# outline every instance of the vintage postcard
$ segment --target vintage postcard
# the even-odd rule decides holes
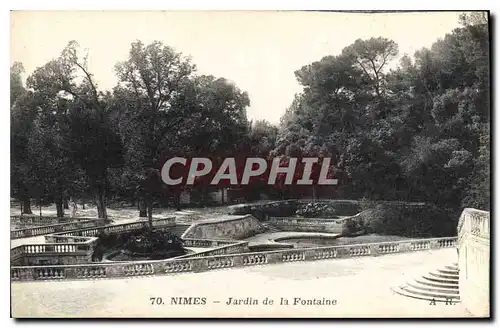
[[[187,11],[11,11],[10,56],[10,245],[11,317],[22,318],[490,318],[490,17],[487,11],[453,12]]]

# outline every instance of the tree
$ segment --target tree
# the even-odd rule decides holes
[[[68,103],[59,114],[64,117],[66,129],[66,140],[68,144],[69,154],[74,161],[86,174],[89,185],[93,191],[98,209],[98,217],[107,219],[106,202],[106,193],[108,189],[108,168],[119,165],[121,161],[121,144],[109,121],[108,101],[104,94],[98,92],[97,87],[92,75],[87,68],[87,53],[82,56],[78,55],[79,47],[75,41],[70,41],[59,57],[38,68],[28,79],[28,86],[34,90],[35,95],[39,100],[41,104],[52,104],[60,102],[62,98],[67,98]]]
[[[179,104],[181,91],[188,81],[189,77],[195,68],[188,59],[158,41],[146,46],[139,40],[131,44],[128,60],[116,64],[115,69],[120,83],[115,90],[115,94],[130,100],[133,107],[126,109],[127,122],[136,127],[136,132],[132,134],[135,140],[129,140],[127,147],[129,151],[128,164],[135,173],[139,185],[147,180],[148,172],[152,169],[158,169],[160,165],[162,142],[183,119],[183,111],[189,110]],[[152,210],[153,202],[152,193],[142,188],[137,188],[139,194],[140,216],[145,216],[147,208],[148,218],[152,220]]]
[[[327,56],[298,70],[295,75],[304,88],[283,116],[279,129],[274,153],[309,155],[324,147],[335,159],[335,175],[340,180],[343,197],[367,197],[375,199],[392,199],[433,202],[452,211],[458,211],[461,205],[468,204],[484,208],[489,207],[489,146],[487,137],[489,133],[489,53],[487,17],[481,13],[461,17],[461,26],[434,43],[431,47],[418,50],[413,57],[404,55],[395,69],[388,70],[388,63],[399,53],[397,44],[385,38],[358,39],[336,56]]]
[[[342,52],[342,54],[352,59],[357,67],[361,69],[364,73],[364,77],[369,80],[373,87],[375,94],[380,98],[386,91],[386,82],[383,70],[392,58],[393,59],[398,53],[398,46],[394,41],[384,38],[378,37],[380,38],[371,38],[367,40],[358,39],[351,45],[345,48]]]
[[[22,202],[22,214],[32,214],[30,199],[34,192],[34,185],[32,179],[33,162],[28,153],[27,144],[32,128],[36,113],[33,94],[24,88],[21,75],[24,71],[23,65],[17,61],[11,68],[10,74],[11,126],[11,194]]]

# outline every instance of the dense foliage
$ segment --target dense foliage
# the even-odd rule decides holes
[[[179,236],[174,233],[157,230],[142,229],[119,233],[103,233],[98,236],[98,241],[94,251],[93,258],[94,261],[100,261],[106,251],[119,250],[125,252],[131,256],[143,257],[145,256],[152,259],[161,259],[165,257],[169,257],[182,255],[186,253],[182,240]]]
[[[159,42],[146,45],[139,41],[132,43],[128,56],[114,67],[119,81],[112,91],[101,91],[87,66],[87,56],[74,41],[70,42],[61,55],[35,70],[27,79],[26,87],[22,82],[23,66],[18,62],[11,67],[11,195],[24,204],[24,213],[31,213],[30,199],[56,202],[59,217],[64,214],[63,201],[69,197],[91,200],[97,205],[99,217],[107,218],[106,207],[110,199],[121,199],[137,205],[141,216],[152,216],[153,206],[167,199],[178,206],[180,194],[184,187],[168,188],[161,183],[159,171],[163,160],[174,155],[193,156],[225,156],[243,152],[247,156],[273,157],[278,155],[284,158],[311,156],[333,158],[330,174],[339,180],[339,186],[329,195],[333,198],[414,201],[432,203],[441,208],[457,211],[466,206],[490,210],[490,112],[489,37],[487,20],[480,12],[462,16],[461,26],[413,56],[403,55],[396,67],[389,71],[388,66],[399,54],[398,46],[394,41],[381,37],[355,41],[338,54],[324,57],[294,72],[304,91],[296,95],[277,128],[265,121],[249,122],[245,113],[251,99],[228,79],[196,74],[196,66],[188,58]],[[283,199],[294,194],[280,183],[273,189],[260,180],[245,188],[246,199],[257,199],[262,191]],[[200,182],[194,188],[201,195],[206,195],[211,188]]]
[[[468,206],[488,210],[490,205],[489,163],[490,157],[489,139],[490,129],[489,40],[487,18],[480,13],[462,16],[462,26],[427,48],[417,51],[412,58],[404,54],[395,70],[386,69],[398,52],[398,45],[385,38],[358,39],[336,56],[327,56],[294,72],[304,91],[297,95],[281,121],[275,152],[279,154],[323,155],[327,154],[335,160],[335,176],[340,182],[337,197],[347,199],[395,200],[433,203],[439,206],[458,210]]]
[[[322,203],[309,203],[301,206],[299,208],[296,212],[297,215],[304,217],[317,218],[315,217],[330,218],[336,218],[338,217],[337,213],[333,205]]]

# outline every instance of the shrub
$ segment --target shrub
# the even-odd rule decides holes
[[[324,217],[338,217],[335,210],[332,205],[323,203],[310,203],[301,206],[296,212],[296,214],[307,218]]]
[[[165,233],[159,230],[151,231],[151,234],[142,232],[142,231],[131,235],[124,245],[125,249],[133,253],[145,253],[164,252],[176,250],[182,250],[183,246],[182,239],[175,234],[170,232]]]
[[[389,235],[396,235],[408,237],[433,237],[452,236],[456,235],[456,225],[458,220],[459,214],[445,209],[441,209],[434,205],[416,206],[410,205],[406,206],[402,205],[378,204],[374,208],[363,211],[360,216],[364,222],[367,232]]]

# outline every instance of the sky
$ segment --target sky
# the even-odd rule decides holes
[[[359,38],[384,37],[395,41],[399,46],[399,55],[412,54],[421,48],[428,47],[458,26],[458,12],[379,13],[375,14],[352,13],[279,11],[199,11],[195,12],[169,11],[18,11],[11,13],[10,65],[17,61],[22,62],[26,71],[25,78],[37,68],[59,55],[70,40],[75,40],[89,52],[89,68],[97,82],[99,90],[109,90],[115,86],[117,81],[114,69],[116,63],[127,59],[130,44],[137,39],[146,44],[158,40],[191,58],[198,69],[198,74],[209,74],[231,80],[243,91],[248,92],[251,104],[246,113],[251,120],[264,119],[277,124],[281,116],[292,101],[295,94],[302,90],[293,72],[328,55],[336,55]]]

